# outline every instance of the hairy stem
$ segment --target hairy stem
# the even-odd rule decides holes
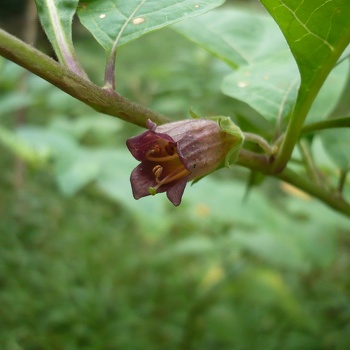
[[[292,154],[294,148],[300,136],[303,125],[313,103],[319,92],[319,91],[329,74],[336,64],[338,59],[342,53],[344,49],[349,45],[350,34],[348,31],[339,41],[336,46],[327,59],[316,71],[313,78],[310,79],[301,74],[301,83],[295,107],[289,121],[285,135],[273,166],[274,172],[281,172],[286,166]]]
[[[346,180],[347,176],[349,172],[350,171],[345,170],[341,170],[337,189],[339,193],[342,193]]]
[[[304,125],[301,131],[301,135],[305,135],[304,134],[316,132],[322,130],[334,128],[350,128],[350,117],[345,117],[343,118],[337,118],[325,120],[318,122],[308,124]]]
[[[271,175],[292,185],[300,189],[323,202],[330,207],[343,214],[350,217],[350,203],[346,202],[338,193],[333,193],[319,186],[312,181],[297,173],[288,168],[286,168],[278,174],[274,173],[273,169],[267,156],[254,153],[243,149],[240,152],[237,164],[263,173],[267,175]]]
[[[127,26],[133,17],[140,8],[144,5],[145,1],[146,0],[142,0],[141,3],[136,6],[134,10],[126,20],[116,38],[114,42],[108,58],[107,61],[105,71],[105,82],[104,87],[107,89],[115,90],[115,62],[117,50],[117,47],[120,39]]]
[[[32,0],[26,0],[26,9],[23,20],[25,24],[23,28],[22,34],[23,40],[27,43],[35,43],[37,38],[37,14],[35,4]],[[13,182],[17,191],[21,188],[24,182],[25,178],[26,168],[26,164],[23,158],[16,156],[14,160],[13,178]],[[15,123],[16,127],[20,126],[26,122],[28,107],[19,107],[15,112]],[[24,71],[20,76],[18,80],[18,84],[21,95],[24,96],[28,93],[28,88],[27,79],[30,74],[28,71]]]
[[[274,171],[277,173],[283,170],[287,164],[292,154],[294,147],[296,144],[300,135],[300,131],[302,127],[308,112],[311,107],[312,103],[318,92],[321,85],[321,83],[308,90],[308,94],[304,93],[297,101],[296,107],[291,117],[285,134],[274,165]]]
[[[79,76],[31,46],[0,29],[0,55],[12,61],[49,82],[70,95],[88,105],[97,111],[106,114],[117,117],[133,124],[145,127],[148,118],[158,124],[163,124],[170,121],[167,118],[147,108],[129,100],[114,91],[104,89]]]
[[[325,204],[339,212],[349,217],[350,217],[350,204],[346,202],[343,198],[338,195],[338,193],[331,193],[318,186],[312,182],[304,179],[304,178],[293,171],[289,169],[285,169],[282,173],[277,176],[280,179],[291,184],[309,194],[312,196],[317,198],[325,203]]]
[[[273,149],[268,143],[265,139],[258,135],[252,133],[244,132],[245,141],[252,142],[258,144],[263,151],[265,151],[266,154],[271,155],[273,154]]]

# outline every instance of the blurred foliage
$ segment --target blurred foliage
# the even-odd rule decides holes
[[[0,90],[0,234],[0,349],[73,349],[229,349],[330,349],[347,350],[350,346],[350,281],[348,275],[350,267],[350,221],[292,188],[269,178],[244,200],[246,171],[238,168],[222,171],[187,188],[181,207],[174,209],[162,195],[134,201],[128,181],[130,172],[136,163],[125,151],[125,140],[139,129],[108,116],[100,115],[46,83],[1,59]],[[117,83],[123,94],[176,119],[186,116],[191,105],[202,114],[226,114],[238,113],[249,108],[219,93],[222,78],[230,71],[226,65],[168,29],[150,35],[121,49],[117,59],[118,66]],[[78,54],[97,83],[104,66],[104,56],[81,28]],[[313,146],[322,167],[331,173],[332,165],[319,139]]]

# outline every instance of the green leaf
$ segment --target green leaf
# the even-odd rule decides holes
[[[216,10],[199,17],[173,25],[172,28],[190,40],[201,46],[234,68],[262,61],[267,57],[274,53],[287,48],[287,44],[276,23],[268,16],[246,10],[228,9],[225,8]]]
[[[170,246],[163,251],[159,254],[159,258],[170,261],[169,260],[183,256],[207,255],[211,253],[216,247],[214,242],[210,239],[206,237],[198,236],[188,237],[181,240]]]
[[[0,126],[0,144],[3,145],[17,156],[35,166],[39,166],[46,162],[46,161],[50,153],[46,150],[41,150],[41,152],[31,147],[29,143],[25,140],[24,140],[14,132]]]
[[[63,132],[71,135],[77,139],[81,138],[87,134],[91,133],[95,136],[99,136],[103,140],[108,139],[108,136],[114,135],[122,126],[121,122],[117,119],[106,115],[102,118],[98,118],[95,113],[86,114],[77,118],[73,119],[66,117],[55,118],[50,125],[50,127]]]
[[[342,61],[349,57],[350,57],[350,45],[348,45],[346,49],[343,52],[339,60],[340,61]]]
[[[79,147],[75,140],[69,135],[57,130],[42,127],[26,125],[19,128],[17,130],[18,135],[34,150],[39,154],[43,154],[54,159],[55,161],[55,167],[56,175],[70,167],[76,161],[79,151]]]
[[[328,155],[329,155],[336,166],[345,171],[350,171],[350,129],[335,129],[333,130],[326,130],[321,132],[320,134],[323,146]]]
[[[232,236],[235,245],[242,248],[274,265],[294,270],[307,271],[307,261],[303,256],[295,236],[286,234],[286,231],[281,231],[285,233],[277,234],[270,231],[265,232],[259,228],[254,234],[247,234],[247,232],[241,232],[233,233]]]
[[[225,0],[169,0],[165,1],[153,0],[119,0],[101,1],[91,0],[83,2],[78,9],[78,15],[82,24],[87,28],[105,50],[109,53],[115,48],[123,45],[147,33],[161,28],[181,20],[187,18],[202,14],[222,4]]]
[[[66,167],[57,172],[56,177],[57,182],[62,193],[68,196],[74,195],[85,186],[89,183],[96,178],[99,173],[101,165],[96,159],[94,150],[81,148],[77,153],[76,158],[73,162]]]
[[[35,0],[39,17],[44,30],[54,49],[60,63],[64,65],[74,72],[86,78],[86,74],[80,65],[74,51],[74,48],[72,40],[72,20],[77,8],[79,0]]]
[[[245,102],[261,114],[265,118],[270,121],[279,120],[288,115],[293,108],[295,101],[299,84],[299,74],[288,50],[285,50],[278,53],[274,54],[262,61],[243,66],[233,73],[225,78],[222,85],[222,91],[227,95]]]
[[[140,225],[147,234],[151,236],[163,234],[168,231],[172,222],[171,216],[166,214],[170,205],[165,195],[156,197],[149,196],[137,201],[133,197],[130,182],[130,175],[133,169],[137,164],[126,150],[114,150],[102,149],[96,153],[96,157],[99,157],[100,171],[96,179],[96,183],[99,189],[108,197],[122,205],[126,208],[130,210],[136,223]]]
[[[350,3],[346,0],[317,0],[311,1],[297,0],[262,0],[262,2],[280,27],[289,45],[298,65],[301,75],[302,83],[300,95],[306,94],[311,83],[321,85],[328,73],[333,67],[336,61],[350,42]]]
[[[346,0],[315,0],[311,1],[299,0],[260,0],[280,27],[288,43],[297,63],[301,77],[301,82],[295,107],[289,123],[283,143],[274,163],[274,169],[283,169],[290,158],[304,122],[313,102],[325,80],[350,41],[350,2]]]
[[[315,122],[323,120],[328,117],[337,105],[345,89],[349,74],[349,61],[347,60],[340,64],[335,67],[327,78],[312,106],[309,113],[307,117],[307,122]]]
[[[220,9],[192,20],[176,24],[173,28],[191,40],[202,46],[237,70],[225,78],[221,90],[227,95],[245,102],[261,114],[266,120],[271,121],[284,117],[290,112],[295,102],[297,90],[299,83],[299,74],[294,60],[291,54],[285,39],[274,21],[270,17],[248,11],[229,9]]]
[[[216,180],[214,176],[207,176],[193,186],[187,186],[185,192],[183,199],[183,205],[189,204],[192,213],[199,213],[201,220],[213,218],[225,223],[233,223],[237,225],[241,224],[258,225],[269,217],[270,208],[265,199],[258,190],[251,193],[249,200],[242,204],[245,189],[241,182],[236,181]],[[278,219],[278,215],[275,217],[268,218],[274,221]],[[253,215],[244,215],[248,212]]]
[[[16,113],[19,109],[23,108],[27,108],[35,104],[35,101],[33,97],[28,94],[24,94],[18,91],[13,91],[13,92],[5,94],[3,92],[0,98],[0,107],[1,105],[0,113],[0,117],[3,116],[8,116],[8,115]]]
[[[27,125],[29,126],[23,126],[17,129],[18,135],[25,140],[35,149],[41,152],[42,151],[48,150],[50,154],[66,156],[70,154],[77,148],[77,144],[72,138],[65,134],[58,131],[48,129],[43,127],[33,126]]]

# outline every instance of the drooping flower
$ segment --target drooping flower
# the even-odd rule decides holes
[[[243,135],[239,128],[233,123],[229,117],[216,117],[212,119],[196,119],[174,122],[158,126],[149,119],[147,123],[148,131],[127,140],[126,144],[129,150],[136,159],[141,162],[133,171],[130,178],[134,197],[136,199],[162,192],[166,192],[169,199],[175,206],[179,206],[187,182],[205,176],[223,164],[228,166],[231,156],[238,152],[243,142]]]

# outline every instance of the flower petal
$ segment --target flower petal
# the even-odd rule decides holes
[[[175,142],[172,137],[171,137],[165,133],[159,133],[155,132],[157,125],[149,120],[147,123],[149,130],[137,136],[131,138],[126,141],[126,144],[129,150],[134,157],[136,159],[140,161],[144,160],[147,152],[151,149],[154,144],[156,144],[158,139],[163,139],[170,142]]]
[[[137,136],[131,138],[126,141],[126,144],[129,150],[134,157],[135,158],[140,161],[143,161],[148,150],[152,148],[152,145],[156,143],[157,137],[153,132],[147,131]]]
[[[232,153],[237,154],[243,143],[243,137],[239,128],[233,124],[229,117],[216,117],[209,119],[201,119],[177,121],[159,126],[150,120],[146,121],[148,130],[141,134],[127,140],[127,147],[134,157],[142,163],[133,170],[130,178],[133,194],[135,199],[167,191],[167,198],[176,206],[180,204],[187,182],[204,176],[224,165],[228,165],[228,161]]]
[[[147,196],[150,194],[148,190],[149,187],[153,187],[157,184],[156,183],[155,179],[147,164],[141,163],[132,171],[130,178],[132,189],[133,195],[135,199],[139,199],[143,197]]]
[[[157,182],[152,171],[153,167],[152,163],[147,162],[143,162],[137,166],[132,172],[130,178],[131,185],[134,198],[137,199],[150,195],[149,188],[157,186]],[[161,186],[157,189],[157,193],[161,193],[167,191],[172,185],[166,184]]]
[[[167,191],[167,195],[168,199],[172,202],[174,206],[178,206],[181,202],[184,191],[188,180],[188,176],[180,180],[171,186]]]

